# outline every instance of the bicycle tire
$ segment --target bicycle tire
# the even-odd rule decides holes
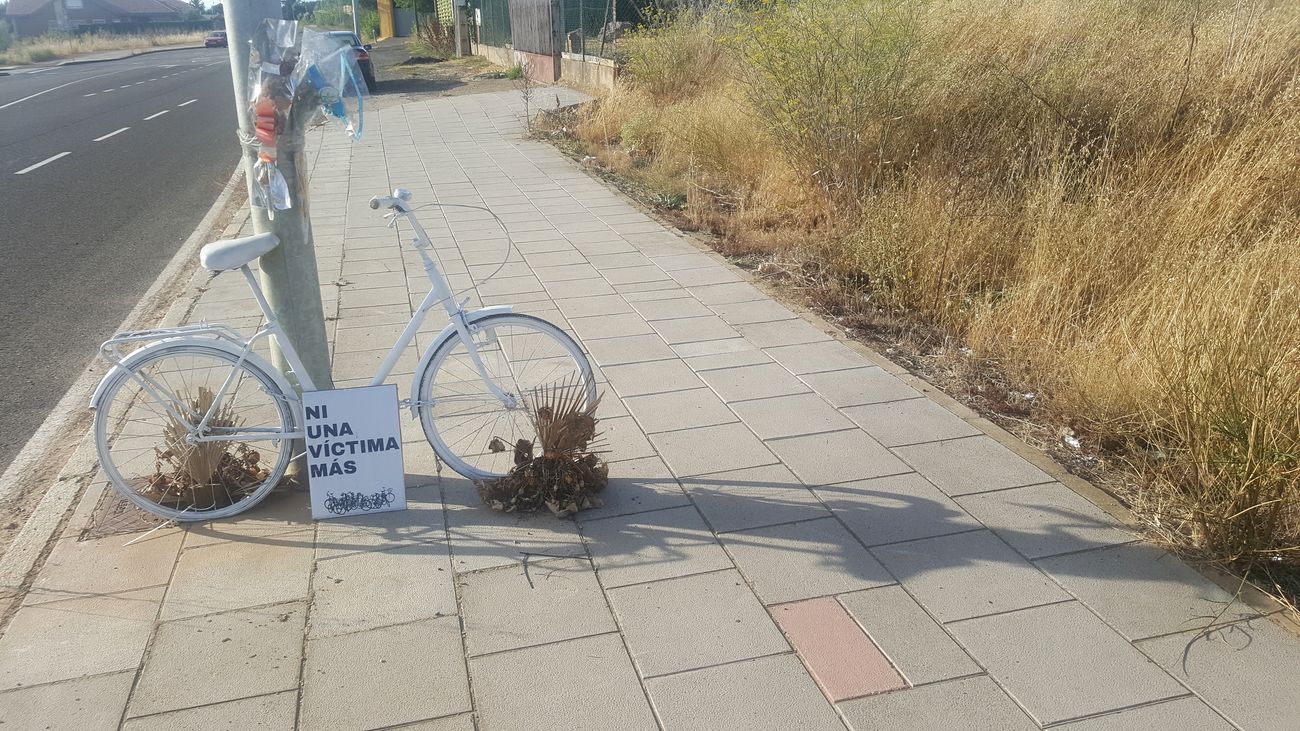
[[[451,360],[463,342],[456,331],[435,346],[435,353],[417,379],[416,395],[421,423],[426,437],[436,454],[454,471],[473,480],[488,480],[504,476],[513,464],[513,451],[488,449],[488,441],[495,438],[512,447],[519,438],[535,441],[536,436],[523,406],[533,387],[562,384],[567,379],[580,379],[588,404],[596,400],[596,385],[589,362],[580,345],[560,328],[538,317],[512,313],[501,313],[487,316],[470,324],[473,333],[491,332],[499,343],[502,328],[515,328],[548,338],[560,348],[544,360],[551,360],[556,367],[538,379],[521,379],[524,368],[512,369],[513,388],[504,389],[520,398],[519,405],[511,410],[489,395],[479,376],[465,363],[456,363],[454,372]],[[491,419],[489,412],[498,414],[493,426],[479,428],[466,438],[447,429],[451,414],[435,413],[440,403],[453,400],[445,389],[436,392],[439,372],[448,375],[448,381],[458,387],[479,388],[472,394],[457,392],[454,398],[475,399],[483,403],[483,411],[462,412],[468,417],[485,416],[485,422]],[[566,354],[571,362],[571,368],[561,362]],[[504,423],[500,414],[510,414],[510,422]],[[502,360],[509,361],[505,354],[506,346],[501,345]],[[448,435],[455,437],[453,443],[448,445]]]
[[[277,382],[257,365],[246,361],[240,366],[236,356],[223,349],[194,343],[180,343],[155,349],[134,361],[128,356],[129,368],[115,369],[106,376],[96,408],[94,433],[100,464],[113,487],[133,504],[160,517],[183,522],[221,519],[243,512],[260,502],[279,483],[292,459],[292,439],[265,438],[184,444],[176,437],[180,424],[159,399],[160,395],[142,387],[133,375],[150,370],[154,379],[172,374],[194,373],[193,382],[183,375],[178,377],[190,398],[203,399],[196,363],[211,371],[238,367],[239,371],[222,409],[229,408],[230,427],[223,422],[214,428],[236,428],[235,421],[251,413],[273,414],[278,424],[256,424],[260,428],[274,428],[286,433],[294,431],[295,416]],[[143,467],[139,462],[140,453],[127,459],[127,453],[147,450],[158,428],[163,430],[154,451],[154,474],[149,476],[147,454]],[[177,407],[176,389],[168,388],[174,412],[182,413],[192,407]],[[193,477],[212,465],[207,482]],[[174,371],[157,367],[170,361],[178,362]],[[164,464],[173,471],[164,473]]]

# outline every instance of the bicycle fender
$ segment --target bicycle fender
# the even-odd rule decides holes
[[[434,355],[442,344],[456,334],[455,325],[448,323],[422,355],[414,374],[410,391],[411,397],[410,411],[413,419],[418,416],[417,407],[415,403],[418,397],[418,389],[421,376],[425,370],[430,364]],[[513,312],[513,306],[507,305],[500,305],[482,308],[474,311],[465,313],[466,322],[471,324],[486,317]]]
[[[153,342],[129,354],[120,365],[115,365],[105,376],[96,387],[90,399],[89,408],[93,410],[98,408],[107,383],[120,372],[131,368],[148,355],[157,350],[178,345],[192,345],[224,351],[237,359],[242,352],[242,348],[222,340],[206,338],[182,338],[165,339]],[[279,371],[255,353],[249,353],[244,362],[254,365],[268,375],[285,394],[295,394],[294,389]]]

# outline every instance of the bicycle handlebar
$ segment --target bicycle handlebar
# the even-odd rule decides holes
[[[395,188],[392,196],[375,196],[369,201],[369,205],[372,210],[377,210],[382,207],[392,209],[396,209],[402,212],[410,213],[410,209],[407,205],[412,196],[411,191],[401,188]]]

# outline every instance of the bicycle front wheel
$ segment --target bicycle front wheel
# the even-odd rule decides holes
[[[471,324],[474,351],[492,382],[507,396],[506,402],[494,394],[480,374],[469,349],[457,334],[442,342],[417,381],[417,404],[424,432],[433,449],[454,471],[471,479],[487,480],[504,476],[514,464],[515,447],[521,439],[535,445],[537,436],[528,412],[537,389],[576,384],[588,405],[596,400],[596,385],[589,363],[580,346],[561,329],[537,317],[508,313],[488,316]]]
[[[253,363],[244,363],[222,349],[191,343],[180,343],[155,350],[110,373],[95,415],[95,438],[101,466],[114,487],[135,505],[162,517],[179,521],[215,520],[242,512],[260,501],[280,480],[291,461],[294,418],[291,409],[275,380]]]

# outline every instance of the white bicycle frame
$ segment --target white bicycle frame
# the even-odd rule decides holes
[[[262,361],[251,351],[259,340],[270,336],[278,344],[286,361],[304,393],[318,390],[271,308],[257,279],[247,264],[239,267],[267,323],[246,341],[225,325],[204,323],[181,327],[123,333],[106,342],[101,348],[104,357],[117,366],[130,370],[120,346],[129,343],[148,341],[169,343],[202,335],[206,342],[222,341],[236,347],[222,347],[239,358],[215,396],[212,404],[201,417],[174,396],[163,397],[160,392],[167,390],[145,375],[131,370],[132,377],[153,397],[164,404],[169,414],[179,423],[190,424],[187,443],[245,440],[251,435],[263,432],[289,438],[304,438],[305,432],[301,427],[290,432],[275,429],[213,427],[210,434],[208,425],[244,364],[249,360]],[[427,250],[433,244],[414,215],[402,202],[392,206],[390,228],[400,219],[408,220],[416,234],[413,245],[419,253],[431,288],[378,368],[369,385],[379,385],[385,382],[403,352],[417,333],[427,314],[438,303],[447,311],[450,324],[429,348],[431,353],[448,337],[459,337],[490,394],[510,409],[518,406],[517,397],[501,389],[489,375],[474,342],[471,326],[474,321],[488,315],[513,311],[511,306],[497,306],[466,312],[463,301],[459,303]],[[302,400],[287,383],[281,383],[282,396],[293,403],[295,422],[300,427],[304,422]],[[398,404],[415,412],[421,403],[414,392]],[[190,413],[182,414],[174,410],[178,404]],[[98,404],[98,390],[91,404]]]

